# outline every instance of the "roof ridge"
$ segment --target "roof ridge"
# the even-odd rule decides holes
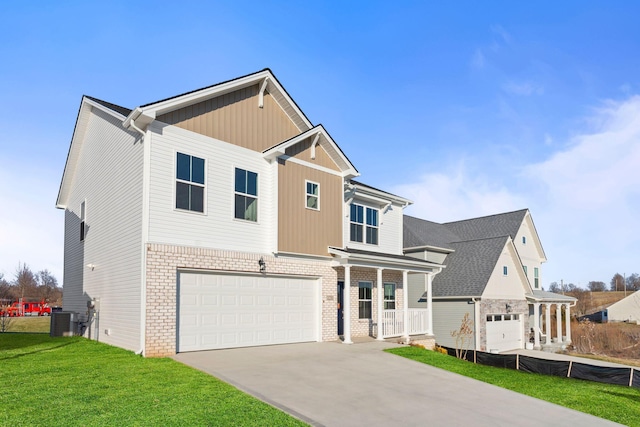
[[[519,212],[527,211],[530,209],[526,208],[522,208],[524,209],[520,209],[512,211],[494,214],[477,217],[460,220],[443,223],[441,224],[443,225],[447,225],[462,222],[471,221],[481,219],[494,217],[511,214]]]
[[[461,243],[465,243],[481,241],[492,240],[499,239],[510,238],[510,235],[500,235],[502,236],[498,236],[482,238],[466,240],[461,240],[453,242],[450,242],[450,244]]]

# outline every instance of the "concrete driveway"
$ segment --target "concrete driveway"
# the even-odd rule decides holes
[[[173,359],[215,376],[264,401],[316,426],[415,426],[433,425],[504,426],[604,426],[617,424],[406,359],[381,351],[397,344],[374,342],[346,345],[338,343],[325,342],[184,353],[176,355]]]

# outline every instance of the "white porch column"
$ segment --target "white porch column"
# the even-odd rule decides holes
[[[403,336],[408,344],[409,341],[409,325],[408,302],[408,271],[404,269],[402,273],[403,281],[403,327],[404,331]]]
[[[427,332],[429,335],[433,335],[433,319],[432,296],[432,280],[433,276],[432,273],[427,273],[427,297],[428,319],[428,325]]]
[[[378,311],[377,320],[378,318],[377,327],[377,340],[384,340],[383,329],[383,325],[384,295],[384,291],[382,277],[383,268],[377,268],[377,313]]]
[[[566,339],[565,343],[570,345],[571,341],[571,337],[570,320],[570,304],[565,304],[565,311],[566,321],[565,326],[566,330],[565,335],[566,335]]]
[[[562,316],[561,305],[556,303],[556,310],[557,326],[556,330],[557,334],[557,339],[558,343],[562,342]]]
[[[540,350],[541,346],[540,345],[540,303],[535,303],[533,304],[534,308],[534,349],[539,350]]]
[[[546,344],[550,344],[551,342],[551,304],[545,304],[545,322]]]
[[[348,265],[344,265],[344,277],[343,304],[344,307],[343,312],[344,322],[343,327],[344,337],[343,344],[352,344],[351,337],[351,307],[350,286],[351,288],[350,269],[351,267]]]

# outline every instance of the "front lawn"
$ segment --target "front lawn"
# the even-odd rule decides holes
[[[41,334],[0,334],[0,383],[3,387],[0,397],[0,425],[130,426],[135,425],[188,426],[273,425],[284,426],[305,424],[211,376],[183,365],[169,358],[146,359],[125,350],[77,337],[52,338]]]
[[[635,388],[536,374],[529,373],[475,364],[436,352],[414,347],[401,347],[385,350],[391,353],[440,368],[559,405],[630,426],[640,426],[640,390]]]
[[[42,333],[50,333],[50,316],[25,316],[23,317],[6,317],[0,320],[0,322],[5,322],[5,328],[6,332],[19,332]]]

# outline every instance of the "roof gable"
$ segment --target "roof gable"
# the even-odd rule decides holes
[[[516,211],[487,216],[442,224],[445,226],[460,238],[460,240],[468,240],[488,238],[502,236],[509,236],[514,240],[529,209],[525,209]]]

